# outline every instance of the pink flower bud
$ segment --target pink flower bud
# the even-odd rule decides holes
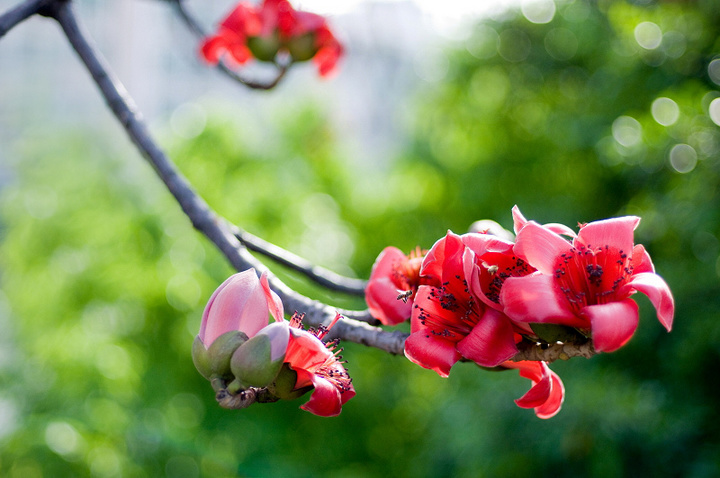
[[[204,311],[201,326],[198,336],[206,349],[222,334],[232,331],[239,331],[252,338],[262,329],[268,325],[270,314],[277,320],[283,320],[283,308],[280,298],[270,290],[265,273],[258,279],[254,268],[234,275],[220,285],[209,300]]]

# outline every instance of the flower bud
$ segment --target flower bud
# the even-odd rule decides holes
[[[299,389],[295,390],[295,386],[297,382],[297,373],[285,362],[276,377],[274,382],[268,387],[271,393],[281,399],[288,400],[292,400],[298,398],[314,388],[311,386],[302,387]]]
[[[268,36],[248,36],[246,45],[252,54],[257,60],[267,62],[273,62],[281,45],[280,44],[279,36],[277,32]]]
[[[318,50],[316,43],[316,33],[310,32],[291,38],[287,43],[287,48],[294,62],[300,62],[307,61],[314,57]]]
[[[234,352],[248,339],[247,335],[239,331],[230,331],[221,335],[206,349],[200,336],[196,336],[192,348],[192,353],[193,363],[202,376],[209,380],[214,376],[221,377],[229,377],[231,374],[230,362]]]
[[[275,379],[283,363],[289,339],[289,326],[287,322],[276,322],[264,328],[256,335],[241,345],[234,353],[230,362],[231,371],[242,388],[255,387],[266,387]]]

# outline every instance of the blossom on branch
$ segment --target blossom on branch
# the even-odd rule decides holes
[[[533,408],[538,417],[544,419],[550,418],[558,413],[564,400],[564,386],[558,375],[550,370],[548,366],[545,362],[530,361],[520,361],[516,362],[508,361],[501,364],[500,367],[510,369],[518,369],[521,376],[531,380],[533,384],[530,390],[520,398],[515,400],[516,404],[522,408]]]
[[[425,253],[418,248],[407,255],[397,248],[391,246],[385,248],[378,257],[373,265],[368,283],[365,290],[365,298],[371,315],[385,325],[396,325],[410,318],[413,302],[419,286],[423,283],[428,283],[420,278],[420,269]]]
[[[293,399],[312,389],[311,398],[301,408],[316,415],[327,417],[339,415],[343,404],[356,395],[351,380],[338,354],[342,349],[336,351],[337,340],[326,344],[321,340],[342,316],[338,314],[329,326],[320,326],[318,330],[306,331],[302,329],[302,315],[294,314],[290,323],[290,338],[284,362],[289,366],[280,373],[274,385],[274,392],[281,398]]]
[[[596,351],[611,352],[623,346],[632,336],[638,325],[638,306],[630,297],[638,291],[647,295],[657,312],[658,321],[670,332],[672,326],[674,311],[674,301],[668,285],[655,271],[650,257],[643,246],[634,244],[634,230],[640,221],[639,217],[631,216],[608,219],[581,225],[577,236],[571,229],[557,225],[541,225],[533,221],[526,221],[515,208],[517,240],[514,249],[517,255],[536,268],[537,272],[527,276],[507,279],[499,297],[505,313],[515,321],[530,323],[559,324],[576,328],[591,336]],[[571,240],[564,239],[560,234],[570,236]]]
[[[499,300],[500,287],[507,278],[530,273],[533,269],[513,255],[512,243],[491,235],[472,233],[461,236],[448,232],[445,238],[440,239],[426,255],[419,274],[435,285],[420,285],[413,306],[411,321],[411,334],[405,342],[405,354],[412,362],[435,371],[443,377],[447,377],[452,366],[462,358],[471,360],[482,366],[494,367],[514,356],[518,351],[516,343],[523,339],[521,334],[532,332],[526,324],[515,324],[503,313]]]
[[[258,7],[241,1],[220,24],[217,33],[205,39],[201,47],[201,54],[210,64],[217,64],[224,55],[233,62],[242,65],[254,58],[266,62],[276,62],[278,55],[287,55],[292,62],[301,62],[311,60],[315,63],[321,76],[326,77],[333,73],[337,63],[343,52],[343,47],[330,30],[324,17],[313,13],[295,10],[287,0],[264,0]]]

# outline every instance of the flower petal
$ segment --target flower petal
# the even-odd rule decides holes
[[[392,281],[388,278],[383,278],[368,282],[365,292],[366,300],[370,314],[384,325],[396,325],[403,322],[411,316],[412,302],[404,302],[397,297],[402,291],[398,290]]]
[[[341,394],[337,387],[326,379],[315,374],[311,374],[311,378],[314,389],[311,394],[309,401],[302,405],[300,408],[319,416],[328,417],[336,416],[340,414],[342,406],[341,398]]]
[[[451,367],[462,357],[455,347],[455,343],[441,338],[424,331],[418,331],[410,335],[405,341],[404,350],[405,355],[410,361],[427,369],[433,370],[442,377],[448,377]]]
[[[627,254],[633,252],[634,242],[634,231],[641,218],[634,216],[625,216],[592,222],[580,228],[578,235],[577,240],[586,246],[599,247],[610,245],[615,247]]]
[[[632,259],[633,273],[636,274],[647,272],[654,273],[655,269],[651,259],[649,255],[645,249],[643,245],[639,244],[634,246],[632,254]]]
[[[595,349],[599,352],[612,352],[623,346],[632,336],[638,325],[638,306],[631,298],[620,301],[603,304],[586,306],[582,311],[583,315],[588,318],[591,324],[593,343]]]
[[[493,367],[513,357],[518,351],[514,338],[513,328],[507,316],[494,309],[487,309],[482,317],[472,330],[465,338],[458,342],[456,347],[462,356],[473,361],[482,366]]]
[[[534,410],[538,418],[545,419],[551,418],[558,413],[564,400],[565,392],[563,382],[556,373],[550,370],[550,374],[552,379],[552,388],[548,398],[544,404],[535,408]]]
[[[667,283],[657,274],[647,272],[633,275],[630,281],[623,287],[634,289],[647,295],[656,310],[658,319],[668,332],[672,329],[674,310],[674,299]],[[620,293],[624,292],[621,289]]]
[[[576,327],[587,327],[587,322],[576,316],[571,309],[567,300],[560,290],[556,287],[553,276],[538,273],[522,277],[511,277],[506,280],[500,292],[500,302],[503,306],[503,311],[513,320],[521,322],[528,322],[551,323]]]
[[[561,254],[568,252],[571,248],[571,244],[560,236],[546,228],[533,222],[528,222],[520,231],[517,236],[516,244],[514,249],[517,255],[524,259],[541,272],[545,274],[552,274],[557,266]]]
[[[270,289],[267,277],[267,272],[263,272],[260,278],[260,283],[264,292],[267,304],[269,309],[269,313],[274,317],[276,321],[284,321],[284,311],[281,299],[277,294]]]

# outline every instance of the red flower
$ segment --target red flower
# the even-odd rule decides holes
[[[609,352],[618,349],[630,339],[638,325],[638,305],[630,298],[637,290],[647,295],[656,309],[659,321],[669,331],[672,325],[674,310],[673,297],[665,281],[656,274],[651,259],[642,245],[634,245],[633,232],[641,218],[630,216],[593,222],[581,226],[578,234],[569,241],[557,234],[558,228],[540,225],[532,221],[521,222],[514,251],[538,270],[537,274],[507,279],[499,296],[505,313],[515,321],[560,324],[591,332],[595,350]]]
[[[545,362],[527,361],[520,361],[516,362],[508,361],[501,364],[500,366],[508,369],[512,368],[519,369],[521,377],[530,379],[533,385],[529,391],[519,399],[514,400],[520,408],[533,408],[538,417],[544,419],[550,418],[559,412],[564,399],[564,387],[562,382],[558,375],[551,371]]]
[[[355,395],[352,381],[339,358],[334,350],[338,342],[332,342],[326,345],[321,340],[329,330],[342,316],[338,315],[328,327],[321,327],[314,333],[302,330],[302,316],[295,314],[291,320],[290,329],[290,339],[286,352],[285,361],[297,375],[295,390],[299,390],[310,386],[314,387],[310,400],[300,407],[316,415],[328,417],[339,415],[344,404]]]
[[[217,33],[205,39],[201,47],[202,56],[211,64],[217,64],[223,54],[227,53],[232,60],[241,65],[254,58],[260,61],[274,62],[278,52],[286,52],[295,63],[312,59],[317,65],[320,75],[325,77],[331,74],[343,52],[342,46],[329,29],[325,17],[308,12],[296,11],[287,0],[264,0],[262,4],[256,7],[243,2],[239,3],[221,23]]]
[[[482,366],[493,367],[517,354],[516,344],[521,338],[519,334],[527,331],[525,325],[515,326],[504,313],[498,301],[500,288],[508,277],[525,274],[531,272],[524,263],[513,256],[511,243],[490,235],[473,233],[461,236],[448,232],[445,238],[438,241],[428,253],[423,262],[420,275],[438,286],[420,285],[416,296],[411,319],[411,334],[405,342],[405,355],[414,363],[433,370],[443,377],[448,376],[451,367],[463,357],[474,361]]]
[[[421,283],[420,270],[424,254],[418,249],[406,255],[399,249],[395,247],[386,247],[377,258],[373,266],[365,292],[365,298],[371,315],[386,325],[396,325],[410,318],[414,297]]]

